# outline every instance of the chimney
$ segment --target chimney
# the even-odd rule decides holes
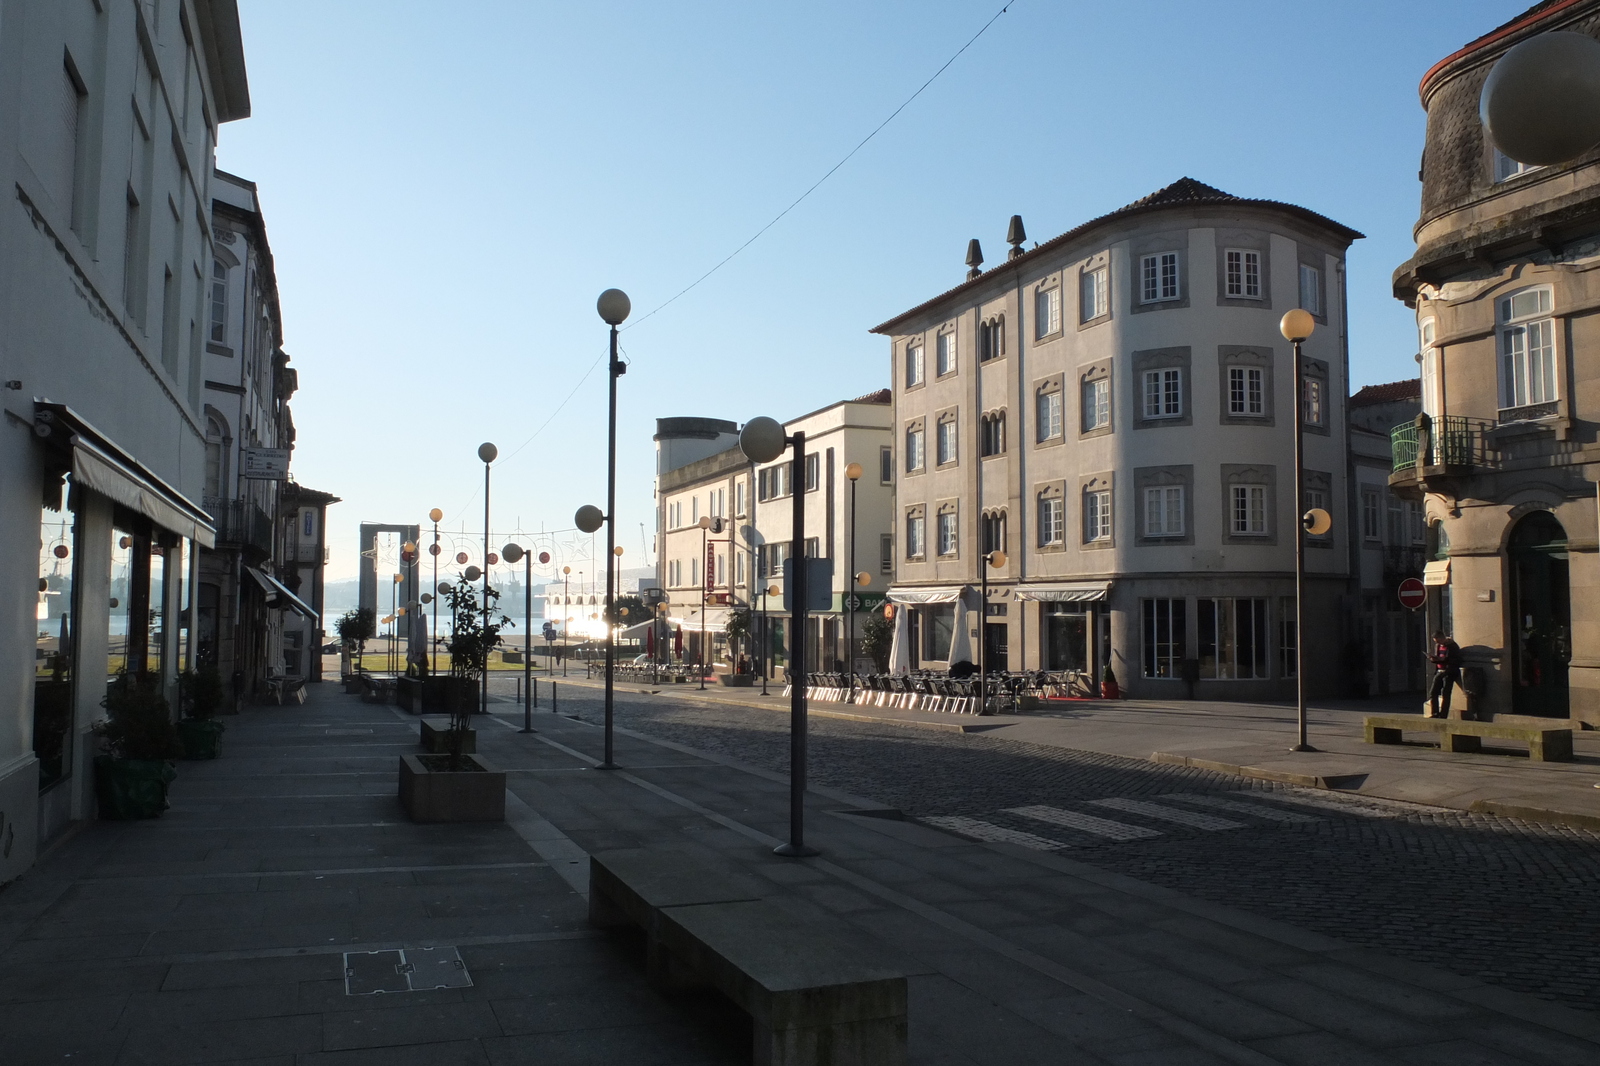
[[[970,268],[967,275],[968,280],[980,277],[983,258],[980,243],[976,237],[969,241],[967,254],[965,262]]]
[[[1021,215],[1013,215],[1010,220],[1006,240],[1011,246],[1007,256],[1008,261],[1024,254],[1021,246],[1026,239],[1026,235]]]

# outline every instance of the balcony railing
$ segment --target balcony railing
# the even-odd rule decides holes
[[[1425,566],[1425,552],[1422,546],[1391,546],[1384,547],[1383,562],[1383,572],[1385,585],[1393,587],[1406,578],[1421,577]]]
[[[265,512],[251,500],[231,500],[207,496],[203,500],[203,506],[216,522],[216,538],[218,543],[254,547],[269,555],[272,548],[272,524]]]
[[[1422,467],[1480,468],[1490,464],[1494,450],[1485,433],[1494,424],[1483,420],[1447,415],[1434,418]],[[1405,422],[1391,430],[1392,468],[1395,473],[1416,468],[1418,464],[1419,444],[1416,422]]]

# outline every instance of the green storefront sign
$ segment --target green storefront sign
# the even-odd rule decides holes
[[[859,592],[849,596],[854,602],[855,609],[859,611],[871,611],[881,608],[886,599],[886,594],[881,592]],[[842,612],[846,609],[844,604],[847,594],[839,592],[834,592],[830,610],[834,612]]]

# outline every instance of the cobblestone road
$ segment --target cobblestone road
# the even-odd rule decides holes
[[[1600,833],[1524,823],[1451,810],[1276,786],[1213,772],[1010,741],[981,733],[957,734],[814,717],[810,743],[812,780],[898,808],[909,816],[972,836],[1061,849],[1071,857],[1180,891],[1580,1008],[1600,1011]],[[783,773],[788,767],[787,718],[781,714],[618,693],[618,725]],[[598,694],[572,687],[563,691],[561,711],[598,720]]]

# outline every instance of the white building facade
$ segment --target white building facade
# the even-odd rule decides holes
[[[171,695],[192,631],[194,549],[212,544],[211,520],[201,508],[206,466],[203,396],[206,281],[212,262],[210,191],[218,126],[249,115],[249,99],[236,4],[231,0],[71,3],[54,0],[0,0],[1,170],[10,206],[0,224],[0,372],[5,383],[0,438],[0,523],[5,543],[40,549],[10,552],[0,564],[0,616],[10,634],[0,651],[0,883],[28,868],[42,842],[95,813],[90,724],[100,717],[108,674],[124,668],[164,678]]]
[[[1344,253],[1359,233],[1302,207],[1233,196],[1188,178],[1026,251],[1017,219],[1007,261],[874,328],[890,342],[896,441],[895,583],[889,598],[901,604],[912,665],[942,669],[986,644],[990,667],[1065,672],[1086,692],[1098,691],[1108,671],[1134,697],[1182,697],[1187,674],[1205,699],[1291,698],[1294,690],[1294,529],[1303,507],[1324,506],[1335,516],[1331,534],[1307,539],[1308,615],[1320,625],[1311,647],[1340,648],[1347,586]],[[1280,316],[1295,306],[1312,311],[1318,327],[1304,347],[1305,393],[1295,397],[1292,349],[1279,333]],[[1306,500],[1294,501],[1294,403],[1305,410]],[[1313,692],[1336,684],[1339,654],[1322,654],[1310,665]],[[1006,564],[989,570],[989,602],[979,603],[980,558],[1003,550]]]

